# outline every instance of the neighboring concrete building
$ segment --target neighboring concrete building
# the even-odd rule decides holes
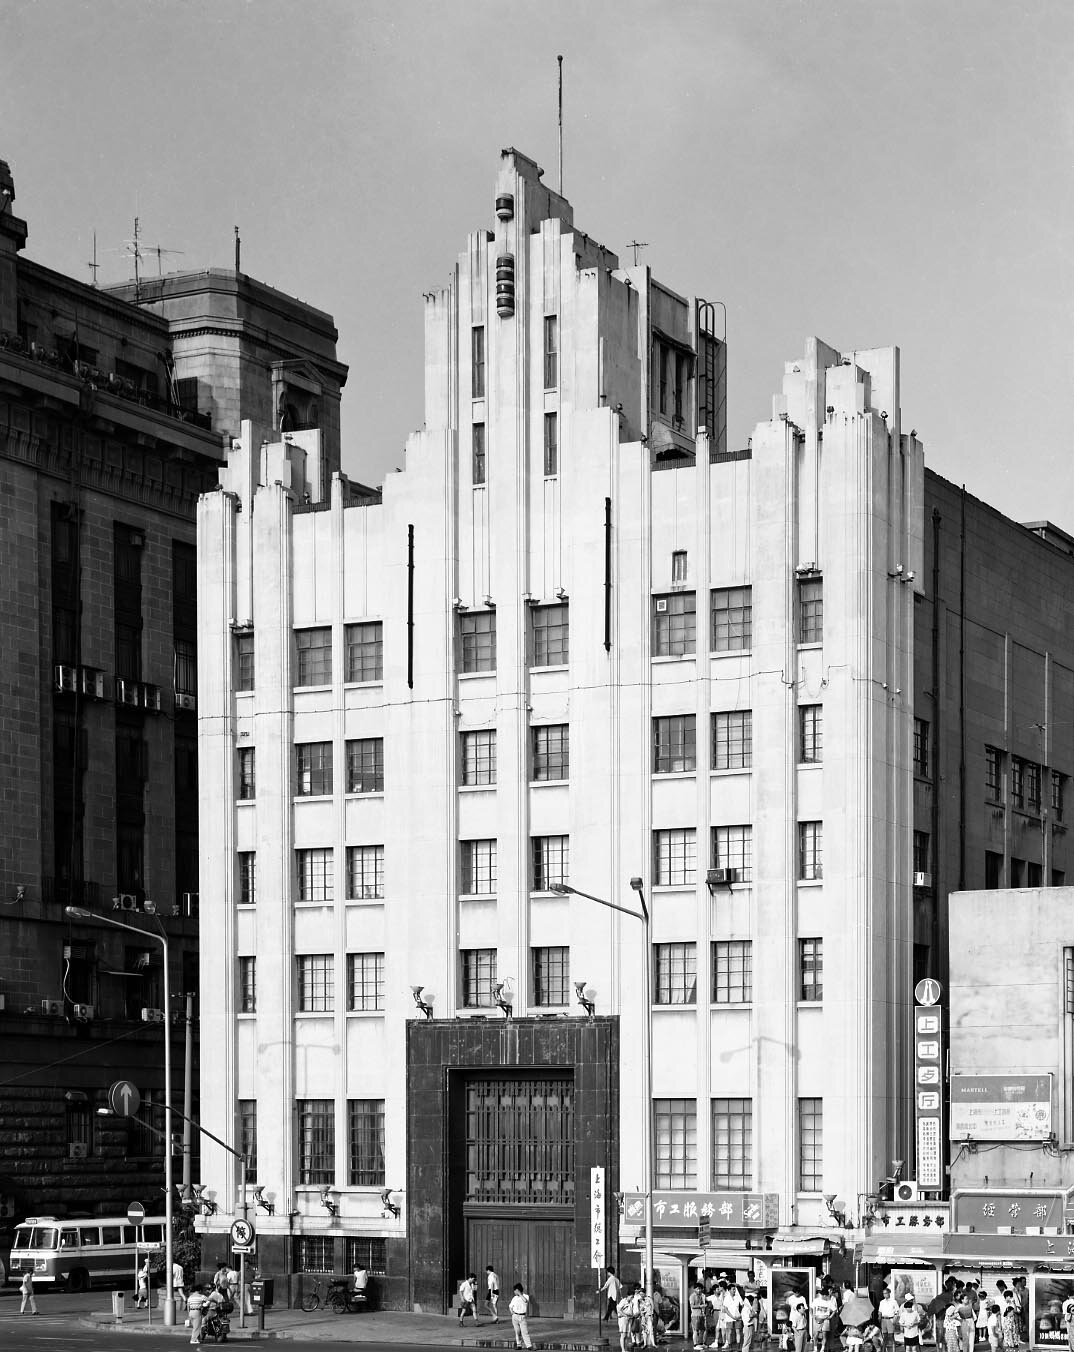
[[[0,1023],[3,1033],[0,1086],[0,1214],[5,1222],[27,1214],[121,1211],[136,1197],[155,1210],[160,1201],[162,1143],[149,1131],[96,1117],[110,1082],[130,1078],[141,1091],[153,1125],[161,1126],[163,981],[158,923],[146,914],[151,901],[170,941],[171,990],[178,996],[198,992],[197,597],[194,514],[198,495],[212,484],[242,415],[273,425],[309,417],[314,400],[324,427],[325,463],[338,466],[338,398],[347,371],[336,360],[331,319],[240,274],[194,274],[106,292],[56,273],[24,257],[27,223],[13,213],[14,183],[7,164],[0,164],[0,632],[7,657],[1,678],[4,725],[0,811]],[[183,1031],[175,1029],[175,1104],[182,1108]],[[65,916],[67,904],[81,907],[135,930]]]
[[[222,942],[203,952],[203,1027],[221,1053],[206,1121],[220,1137],[257,1140],[259,1264],[279,1277],[370,1266],[390,1303],[444,1308],[465,1270],[522,1275],[545,1313],[593,1306],[589,1168],[601,1165],[625,1212],[607,1227],[604,1260],[637,1272],[645,1149],[646,964],[651,960],[657,1261],[664,1285],[681,1290],[698,1247],[697,1216],[712,1211],[711,1263],[756,1272],[778,1260],[815,1265],[865,1230],[894,1157],[914,1177],[914,978],[945,974],[946,890],[985,867],[985,849],[1030,862],[1028,782],[1065,786],[1073,739],[1046,741],[1027,782],[1028,672],[1060,719],[1071,665],[1074,562],[1052,527],[1040,538],[925,473],[920,442],[902,429],[898,349],[840,352],[812,339],[744,451],[725,448],[723,353],[710,302],[683,299],[574,228],[570,205],[544,185],[532,160],[505,150],[489,225],[471,235],[447,289],[426,297],[426,424],[372,506],[337,476],[325,491],[312,431],[264,447],[251,425],[199,509],[203,913]],[[1021,806],[971,805],[986,745],[1021,758]],[[653,910],[652,954],[639,924],[557,885],[636,910],[635,876]],[[204,1173],[222,1198],[237,1195],[236,1165],[207,1144]],[[970,640],[1010,661],[979,679]],[[1065,837],[1049,834],[1048,868],[1065,869]],[[223,1234],[235,1213],[225,1206],[206,1226]]]

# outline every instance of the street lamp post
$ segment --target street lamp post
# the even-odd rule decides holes
[[[643,1116],[643,1156],[644,1168],[643,1183],[645,1214],[645,1290],[651,1300],[653,1293],[654,1246],[653,1195],[654,1162],[653,1157],[652,1103],[652,1072],[653,1050],[651,920],[643,889],[643,879],[634,876],[630,880],[631,888],[637,893],[641,912],[586,892],[565,883],[552,884],[550,890],[565,895],[570,894],[580,896],[607,908],[619,911],[642,922],[644,929],[645,959],[645,1010],[646,1028],[644,1070],[645,1109]]]
[[[171,1133],[172,1119],[172,1087],[170,1011],[169,944],[162,926],[160,935],[79,907],[67,906],[64,911],[69,917],[103,923],[126,930],[160,943],[163,951],[163,973],[165,1022],[164,1027],[165,1125],[165,1208],[166,1216],[165,1295],[163,1309],[163,1322],[165,1326],[175,1326],[175,1303],[173,1283],[173,1260],[174,1256],[173,1235],[173,1170]]]

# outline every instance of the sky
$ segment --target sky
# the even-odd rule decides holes
[[[28,257],[88,282],[96,232],[101,284],[133,276],[125,248],[136,216],[164,271],[233,266],[233,226],[242,231],[242,270],[335,315],[339,357],[351,366],[343,402],[344,469],[369,483],[402,464],[406,436],[423,423],[423,292],[444,285],[470,230],[490,227],[500,147],[512,145],[536,159],[556,186],[556,55],[564,56],[564,188],[579,227],[630,261],[632,239],[658,279],[681,293],[723,301],[728,311],[728,447],[743,446],[811,334],[843,350],[894,344],[902,350],[903,428],[916,427],[929,467],[1019,520],[1049,519],[1074,534],[1071,430],[1055,411],[1074,381],[1071,226],[1074,221],[1074,6],[1067,0],[675,0],[437,0],[0,0],[0,155],[14,170],[17,213],[29,221]]]

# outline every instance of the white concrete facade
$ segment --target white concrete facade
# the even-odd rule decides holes
[[[644,877],[656,944],[695,944],[696,1000],[654,1007],[654,1097],[696,1101],[695,1188],[713,1190],[712,1099],[752,1101],[752,1190],[779,1193],[782,1225],[828,1224],[822,1192],[854,1202],[908,1149],[910,1073],[913,573],[921,577],[923,466],[920,444],[900,431],[898,350],[839,352],[811,339],[752,439],[752,455],[710,455],[716,428],[696,435],[695,308],[574,229],[569,205],[543,185],[531,161],[505,150],[495,194],[512,197],[511,217],[472,235],[447,288],[426,298],[426,427],[409,440],[405,472],[389,476],[379,505],[353,505],[338,475],[324,504],[300,452],[316,456],[316,432],[255,452],[261,433],[248,424],[217,492],[199,508],[199,581],[203,1123],[226,1141],[236,1139],[236,1101],[257,1099],[258,1183],[277,1192],[276,1216],[258,1215],[261,1233],[403,1236],[408,1216],[382,1216],[379,1186],[348,1187],[348,1099],[385,1100],[386,1186],[406,1180],[405,1021],[417,1016],[410,987],[431,990],[438,1019],[498,1012],[463,1006],[460,951],[495,948],[497,978],[512,980],[515,1014],[575,1013],[573,982],[591,985],[598,1012],[621,1017],[620,1186],[641,1186],[644,951],[640,925],[582,899],[532,889],[531,839],[569,836],[571,884],[629,907],[631,875]],[[297,1183],[295,1102],[334,1100],[338,1222],[320,1205],[320,1188]],[[696,595],[695,651],[673,657],[653,654],[654,596]],[[714,652],[710,592],[752,586],[752,645]],[[707,886],[712,828],[752,827],[752,880]],[[752,1001],[712,1002],[712,944],[752,943]],[[538,668],[529,663],[534,606],[569,603],[570,662]],[[654,717],[694,715],[696,767],[654,774]],[[752,766],[713,770],[712,714],[752,710]],[[533,1003],[531,949],[568,946],[571,1004],[550,1009]],[[383,1010],[348,1013],[344,992],[348,953],[384,953]],[[296,954],[332,954],[336,997],[331,1013],[298,1013]],[[345,626],[383,622],[383,679],[345,681]],[[823,1102],[823,1188],[799,1190],[799,1100]],[[323,686],[295,689],[295,630],[330,627],[333,670]],[[677,884],[654,885],[654,831],[694,830],[697,866]],[[495,671],[460,673],[458,624],[475,612],[495,616]],[[384,738],[383,792],[346,793],[347,742]],[[569,726],[569,778],[533,782],[532,728]],[[347,849],[383,845],[384,898],[347,899]],[[460,841],[496,840],[496,890],[461,895]],[[295,746],[332,744],[333,792],[296,797]],[[236,1163],[206,1140],[203,1177],[220,1193],[212,1230],[224,1230],[235,1212]],[[299,901],[296,850],[333,851],[334,900]],[[687,360],[682,419],[661,414],[656,338]],[[463,786],[461,737],[495,731],[495,784]],[[799,1000],[799,940],[823,940],[823,1000]],[[799,579],[823,584],[822,637],[798,643]],[[823,751],[818,764],[799,761],[799,706],[822,706]],[[822,823],[821,878],[799,879],[799,823]],[[236,630],[254,630],[254,689],[236,691]],[[256,957],[257,1013],[240,1014],[238,957]],[[514,313],[497,315],[497,258],[514,257]],[[256,751],[256,798],[237,801],[238,749]],[[257,904],[241,906],[238,852],[256,852]],[[556,379],[546,382],[547,317],[557,319]],[[474,425],[485,428],[485,482],[474,483]],[[484,392],[472,369],[474,328],[485,330]],[[556,415],[557,461],[544,457],[547,416]],[[606,502],[610,519],[610,573],[605,572]],[[654,470],[658,449],[683,456]]]

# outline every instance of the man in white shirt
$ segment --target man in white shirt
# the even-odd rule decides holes
[[[883,1352],[893,1352],[896,1321],[898,1317],[899,1309],[898,1305],[891,1293],[891,1288],[885,1284],[878,1308]]]

